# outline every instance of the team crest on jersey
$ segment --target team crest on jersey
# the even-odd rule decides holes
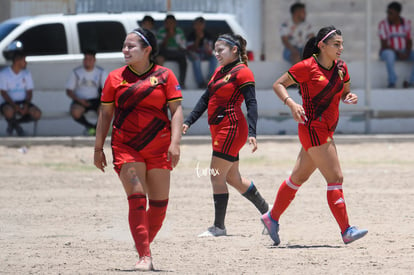
[[[150,81],[152,86],[156,86],[158,84],[158,80],[157,77],[153,76],[150,78]]]
[[[231,73],[230,73],[226,75],[223,80],[224,82],[228,82],[231,76]]]

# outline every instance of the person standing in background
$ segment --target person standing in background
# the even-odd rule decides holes
[[[96,52],[92,50],[85,50],[84,53],[83,64],[73,70],[66,84],[66,93],[72,100],[70,108],[70,114],[74,120],[85,127],[85,130],[88,135],[95,135],[96,129],[96,125],[86,119],[85,114],[89,111],[94,111],[97,115],[99,112],[101,91],[104,85],[107,75],[106,71],[102,68],[95,65],[96,61]]]
[[[217,64],[217,60],[213,53],[213,39],[209,32],[205,30],[205,19],[202,17],[197,17],[193,22],[193,30],[187,38],[187,50],[188,56],[192,63],[194,74],[198,87],[202,89],[206,88],[206,80],[204,79],[201,67],[201,62],[205,60],[209,62],[208,80],[212,76],[216,68]]]
[[[214,224],[198,237],[214,237],[227,235],[225,224],[226,211],[229,198],[228,184],[233,187],[246,198],[254,204],[261,214],[265,213],[269,207],[267,203],[260,194],[253,182],[241,177],[239,169],[239,152],[247,141],[252,147],[252,152],[257,151],[256,133],[257,115],[257,105],[254,76],[251,70],[247,67],[248,61],[246,50],[246,40],[239,35],[225,34],[219,36],[215,44],[215,55],[220,65],[211,78],[207,89],[183,124],[183,134],[185,134],[191,125],[208,109],[208,121],[212,139],[212,155],[210,168],[217,173],[211,174],[210,178],[213,189],[213,196],[215,212]],[[244,100],[247,108],[247,122],[244,116],[241,107]]]
[[[7,127],[6,132],[10,137],[15,129],[18,136],[23,136],[25,135],[24,131],[20,125],[22,123],[39,120],[41,116],[42,112],[36,105],[32,103],[33,91],[34,86],[31,73],[27,68],[26,56],[23,50],[14,50],[10,52],[12,60],[12,65],[5,68],[0,72],[0,92],[4,100],[4,101],[0,106],[0,110],[7,122]],[[21,41],[15,41],[18,46]]]
[[[295,3],[290,7],[291,19],[282,24],[280,29],[280,33],[283,46],[284,46],[283,55],[284,60],[285,60],[293,65],[301,60],[302,54],[303,49],[307,40],[314,36],[314,34],[312,31],[312,27],[310,23],[306,22],[306,9],[305,4],[301,3]]]
[[[391,2],[387,8],[387,18],[381,21],[378,26],[378,32],[380,40],[380,58],[385,62],[388,75],[388,88],[396,88],[397,76],[395,70],[395,64],[396,60],[407,61],[414,61],[414,51],[412,51],[411,21],[400,16],[402,9],[402,5],[398,2]],[[414,87],[414,67],[413,67],[409,81],[405,80],[403,83],[403,88]]]
[[[159,46],[159,54],[156,59],[158,65],[163,65],[166,60],[177,62],[179,66],[179,82],[181,89],[185,89],[185,83],[187,66],[186,51],[186,44],[185,35],[182,29],[177,26],[176,18],[172,14],[168,14],[164,21],[164,27],[160,28],[157,33],[157,38]]]

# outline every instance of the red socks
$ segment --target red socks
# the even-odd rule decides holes
[[[341,233],[344,233],[345,231],[349,226],[348,216],[347,214],[345,202],[343,194],[342,185],[342,183],[329,183],[327,189],[327,199],[329,207],[341,230]]]
[[[294,198],[296,193],[298,190],[300,186],[292,182],[290,176],[289,179],[285,180],[281,185],[279,188],[273,207],[270,214],[272,218],[276,221],[279,221],[279,219],[281,215],[286,209]]]
[[[149,245],[148,223],[146,210],[147,204],[147,200],[145,195],[141,193],[136,193],[128,196],[129,210],[129,222],[130,228],[135,244],[137,250],[140,257],[147,256],[151,256]]]
[[[151,200],[150,198],[149,203],[149,208],[147,213],[148,217],[149,231],[149,243],[151,243],[161,227],[164,219],[165,219],[168,202],[168,199],[164,200]]]

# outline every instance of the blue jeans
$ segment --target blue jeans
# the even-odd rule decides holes
[[[292,64],[291,56],[291,52],[288,48],[284,48],[283,53],[283,59],[288,62]],[[304,48],[295,47],[299,52],[302,55],[303,49]],[[300,57],[302,58],[302,56]]]
[[[390,49],[385,49],[380,52],[380,58],[386,63],[386,67],[388,75],[388,81],[389,85],[395,85],[397,80],[397,76],[395,70],[395,61],[398,60],[397,55],[395,51]],[[413,67],[409,81],[410,84],[414,84],[414,69]],[[414,51],[411,51],[408,61],[414,61]]]
[[[203,76],[201,68],[201,61],[206,59],[209,63],[209,69],[208,78],[210,78],[213,74],[217,66],[217,60],[215,56],[213,55],[202,58],[201,59],[199,55],[191,55],[190,59],[192,63],[194,75],[198,86],[201,87],[205,86],[206,82]]]

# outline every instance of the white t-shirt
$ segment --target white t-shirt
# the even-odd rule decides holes
[[[83,66],[79,66],[73,70],[66,84],[66,89],[73,90],[77,98],[84,99],[92,99],[99,98],[99,94],[98,89],[103,88],[107,75],[107,74],[103,68],[97,66],[96,65],[92,71],[86,71]]]
[[[6,91],[11,99],[15,102],[20,101],[24,101],[26,98],[26,91],[33,90],[34,86],[31,74],[27,69],[22,70],[17,74],[12,70],[10,66],[0,71],[0,90]],[[2,100],[3,102],[3,97]]]
[[[280,30],[280,36],[288,36],[288,39],[291,45],[292,45],[299,48],[304,48],[305,45],[311,34],[313,34],[311,24],[306,22],[302,22],[298,24],[294,24],[292,19],[286,21],[281,25]]]

